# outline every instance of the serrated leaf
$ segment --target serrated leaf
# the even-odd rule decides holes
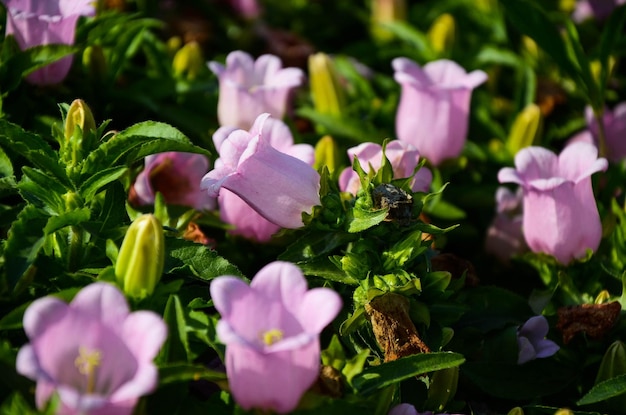
[[[361,232],[379,224],[388,216],[389,209],[383,209],[368,211],[356,208],[352,209],[353,217],[349,219],[348,232],[352,233],[356,233]]]
[[[446,352],[435,352],[433,353],[417,354],[401,358],[397,360],[384,363],[378,366],[370,367],[354,377],[352,381],[352,385],[357,392],[361,394],[368,394],[385,387],[415,376],[438,370],[459,366],[465,362],[464,356],[458,353]]]
[[[50,212],[57,214],[65,210],[65,203],[62,196],[67,190],[62,186],[53,178],[37,169],[34,169],[24,166],[23,169],[24,176],[17,186],[24,199]]]
[[[238,268],[220,256],[214,251],[203,245],[182,239],[174,239],[168,238],[166,241],[166,252],[165,265],[164,269],[166,273],[183,273],[187,275],[192,275],[203,281],[208,281],[222,275],[227,275],[242,276]]]
[[[105,186],[121,177],[127,172],[128,168],[124,166],[114,167],[102,170],[85,180],[79,189],[80,194],[84,200],[89,201]]]
[[[59,215],[50,217],[47,222],[44,231],[45,235],[49,235],[65,227],[78,225],[89,220],[91,212],[89,208],[84,208],[76,209],[71,211],[65,212]]]
[[[603,401],[616,396],[626,393],[626,374],[623,374],[599,383],[596,385],[575,404],[580,405],[586,405]]]
[[[311,231],[305,233],[285,250],[278,258],[280,260],[302,264],[320,258],[326,258],[333,250],[350,242],[356,239],[356,235],[343,232],[335,232],[331,233],[325,232],[315,232]]]

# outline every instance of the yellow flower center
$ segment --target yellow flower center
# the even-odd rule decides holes
[[[277,329],[271,329],[261,333],[262,342],[269,346],[270,346],[278,342],[283,339],[283,333],[281,330]]]
[[[101,364],[101,353],[98,349],[91,350],[85,347],[81,346],[79,348],[79,354],[75,360],[75,365],[80,373],[86,376],[87,380],[87,384],[86,393],[93,393],[95,389],[96,369]]]

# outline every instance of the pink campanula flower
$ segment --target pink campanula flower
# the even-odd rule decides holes
[[[613,162],[618,162],[626,158],[626,101],[615,106],[613,110],[605,109],[603,116],[603,121],[607,158]],[[588,129],[581,132],[570,139],[569,143],[580,141],[591,143],[598,146],[599,128],[591,107],[586,107],[585,113]]]
[[[260,270],[249,285],[240,279],[232,276],[221,276],[212,281],[210,288],[211,296],[221,317],[217,325],[218,338],[226,345],[226,368],[230,389],[237,403],[247,410],[254,408],[286,413],[295,409],[302,395],[318,378],[320,366],[320,353],[319,334],[336,316],[341,308],[341,299],[337,293],[327,288],[315,288],[307,291],[307,282],[299,268],[291,263],[278,261],[269,264]]]
[[[158,370],[153,362],[167,336],[167,326],[157,314],[149,311],[130,312],[126,299],[119,289],[108,283],[98,282],[83,288],[69,304],[53,296],[38,299],[29,306],[24,315],[24,329],[30,341],[18,353],[16,366],[19,373],[36,381],[36,400],[38,408],[43,408],[53,393],[58,393],[60,400],[59,415],[99,415],[103,414],[130,415],[139,398],[153,391],[157,385]]]
[[[597,157],[597,148],[593,145],[581,142],[568,145],[558,156],[550,150],[540,147],[528,147],[521,150],[515,156],[515,168],[502,168],[497,176],[501,183],[517,183],[524,188],[523,217],[523,230],[526,242],[532,251],[550,254],[563,264],[568,264],[572,259],[584,257],[588,249],[595,251],[598,247],[602,236],[602,227],[591,183],[591,175],[596,172],[606,170],[608,163],[606,159]]]
[[[626,0],[577,0],[576,7],[572,16],[573,20],[577,22],[581,22],[594,16],[598,20],[603,20],[607,18],[615,8],[622,4],[626,4]]]
[[[250,131],[240,130],[231,131],[225,139],[221,133],[215,143],[220,156],[215,162],[214,169],[207,173],[202,180],[201,187],[208,190],[210,196],[215,197],[219,195],[221,188],[225,188],[240,197],[258,213],[266,219],[280,227],[294,229],[302,226],[302,212],[310,213],[313,207],[319,203],[320,176],[310,165],[298,158],[280,151],[273,147],[266,137],[274,136],[263,127],[270,114],[262,114],[256,120]]]
[[[304,83],[304,72],[298,68],[283,68],[279,57],[272,55],[262,55],[255,61],[251,55],[242,51],[233,51],[226,57],[226,66],[214,61],[209,62],[208,66],[218,78],[220,86],[218,104],[218,119],[221,126],[229,126],[244,129],[250,128],[258,116],[263,113],[270,113],[272,117],[282,119],[287,110],[292,90]]]
[[[485,243],[485,250],[496,257],[503,262],[507,262],[512,256],[526,252],[528,248],[525,242],[522,228],[523,218],[522,210],[523,198],[523,190],[520,186],[515,193],[502,185],[496,192],[496,215],[488,228]]]
[[[95,13],[94,0],[2,0],[7,9],[7,18],[6,35],[13,35],[22,50],[41,45],[56,44],[72,45],[74,42],[76,22],[80,16],[93,16]],[[67,75],[72,64],[73,56],[66,56],[55,62],[37,70],[26,77],[33,84],[43,85],[60,83]]]
[[[522,364],[537,358],[545,358],[554,355],[560,348],[556,343],[545,338],[549,331],[549,327],[546,317],[539,315],[531,318],[524,323],[518,331],[518,345],[519,349],[518,364]]]
[[[154,203],[156,191],[162,193],[166,203],[171,204],[192,207],[200,211],[213,209],[215,205],[215,198],[210,197],[205,191],[200,188],[200,182],[209,169],[209,160],[202,154],[179,152],[165,152],[146,156],[144,170],[138,174],[132,189],[130,199],[140,205],[146,205]]]
[[[487,80],[487,74],[479,70],[468,73],[455,62],[444,59],[431,62],[422,67],[408,58],[401,57],[393,60],[392,65],[395,71],[394,78],[402,87],[401,96],[396,115],[396,132],[398,139],[410,143],[416,147],[422,156],[427,158],[434,165],[438,165],[446,159],[459,156],[463,149],[468,129],[470,100],[473,89]]]
[[[233,9],[239,14],[243,17],[249,19],[254,19],[258,17],[261,13],[261,8],[258,0],[230,0],[230,4]]]
[[[227,189],[221,189],[218,198],[221,220],[236,227],[230,233],[260,242],[266,242],[271,239],[271,236],[279,230],[280,226],[267,220],[246,203],[243,199]],[[280,120],[272,118],[268,118],[263,121],[260,117],[252,130],[258,131],[262,123],[262,134],[265,140],[274,148],[279,151],[299,159],[311,166],[313,165],[315,156],[313,146],[306,144],[294,144],[291,132],[286,124]],[[220,127],[213,136],[213,141],[218,152],[230,133],[237,129],[232,127]]]
[[[394,179],[413,177],[414,170],[419,163],[420,157],[419,151],[411,144],[399,140],[395,140],[388,143],[385,150],[385,155],[393,167]],[[352,161],[356,156],[361,166],[365,172],[369,172],[371,166],[376,172],[381,166],[383,153],[381,145],[374,143],[363,143],[355,147],[348,149],[348,155]],[[347,167],[341,174],[339,178],[339,186],[342,191],[350,192],[355,195],[360,188],[360,181],[357,173],[351,167]],[[430,187],[432,179],[432,172],[423,166],[414,176],[410,186],[414,192],[426,192]]]

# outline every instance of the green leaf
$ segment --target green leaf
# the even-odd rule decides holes
[[[163,318],[168,326],[168,337],[159,354],[157,361],[162,362],[173,362],[177,361],[188,362],[190,354],[189,345],[187,334],[187,326],[183,308],[178,295],[170,295],[166,305]]]
[[[45,225],[44,230],[45,235],[49,235],[65,227],[78,225],[89,220],[91,213],[90,209],[86,208],[81,208],[66,212],[59,215],[50,217]]]
[[[389,209],[383,209],[368,211],[357,208],[352,209],[353,217],[349,219],[348,232],[353,233],[361,232],[379,224],[388,216]]]
[[[24,174],[22,180],[18,183],[17,187],[24,199],[49,212],[56,214],[63,212],[65,209],[65,203],[62,196],[68,190],[58,183],[55,179],[39,170],[24,166],[22,170]]]
[[[201,380],[207,380],[213,382],[226,382],[227,378],[225,373],[211,370],[201,365],[190,364],[186,363],[172,363],[159,367],[159,384],[163,385],[180,382],[185,382]]]
[[[626,393],[626,373],[612,378],[608,380],[601,382],[596,385],[575,404],[579,405],[586,405],[603,401],[616,396]]]
[[[208,281],[222,275],[228,275],[241,276],[242,274],[237,267],[218,255],[215,251],[203,245],[182,239],[178,239],[166,238],[166,255],[164,268],[166,273],[181,273],[187,275],[192,275],[203,281]]]
[[[22,78],[36,70],[75,52],[77,48],[72,45],[51,44],[32,47],[23,51],[19,51],[2,63],[3,68],[6,72],[2,73],[2,78],[3,92],[7,92],[16,88],[19,84]]]
[[[85,201],[89,201],[105,186],[111,182],[117,180],[127,172],[128,168],[123,166],[121,167],[113,167],[99,171],[95,174],[84,181],[79,190],[80,194]]]
[[[611,54],[619,43],[619,40],[624,38],[618,34],[622,33],[622,29],[626,21],[626,5],[623,5],[613,10],[605,26],[601,36],[600,43],[599,60],[601,65],[600,80],[600,88],[601,102],[604,102],[604,98],[608,81],[610,76],[610,72],[609,59]]]
[[[368,394],[385,387],[409,378],[422,374],[439,370],[458,366],[465,362],[465,358],[460,353],[444,352],[436,352],[432,353],[417,354],[401,358],[397,360],[384,363],[378,366],[371,367],[365,370],[353,378],[352,384],[356,391],[361,394]]]
[[[436,59],[436,53],[431,49],[430,42],[425,34],[406,22],[399,20],[391,22],[386,22],[380,25],[388,30],[402,40],[410,44],[414,48],[413,51],[422,59],[428,61]]]
[[[360,120],[345,118],[338,118],[334,116],[319,113],[315,109],[308,107],[303,107],[296,110],[297,115],[301,116],[310,120],[316,124],[324,127],[330,134],[347,138],[356,143],[360,143],[366,141],[370,141],[374,142],[379,141],[379,137]]]

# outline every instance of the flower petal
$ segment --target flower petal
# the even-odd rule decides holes
[[[87,313],[95,319],[99,320],[113,328],[120,327],[122,323],[129,313],[129,308],[126,298],[118,288],[111,284],[102,282],[96,282],[82,289],[74,298],[69,306],[80,313]]]
[[[342,307],[342,301],[339,295],[333,290],[326,288],[316,288],[308,291],[304,297],[301,303],[298,315],[298,319],[307,332],[318,334],[330,323],[335,319]]]

